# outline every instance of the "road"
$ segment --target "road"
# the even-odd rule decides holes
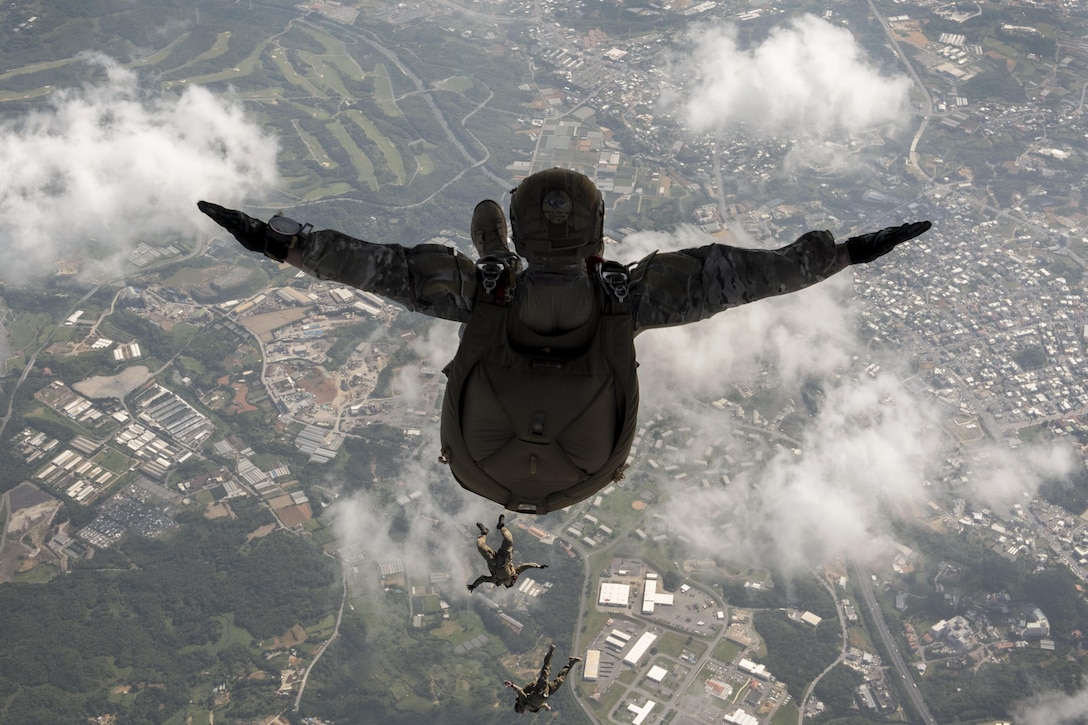
[[[810,682],[799,702],[798,725],[803,725],[805,714],[805,705],[808,701],[819,681],[836,666],[844,661],[849,645],[848,625],[843,609],[834,589],[820,572],[814,570],[810,572],[814,578],[822,584],[829,593],[835,605],[840,624],[842,639],[842,646],[839,656],[833,661],[818,675]]]
[[[347,602],[348,588],[348,563],[342,561],[342,578],[343,584],[342,597],[333,631],[329,637],[319,648],[306,670],[299,684],[298,690],[293,707],[294,712],[298,712],[303,694],[307,683],[308,677],[330,644],[337,638],[339,629],[341,625],[344,609]]]
[[[584,567],[583,585],[572,646],[574,651],[581,652],[587,648],[588,643],[583,641],[582,628],[587,610],[594,606],[596,577],[589,567],[591,553],[594,557],[624,548],[637,525],[633,523],[617,531],[609,544],[591,552],[579,542],[570,540],[571,548],[578,553]],[[728,628],[724,621],[712,638],[699,638],[700,643],[706,646],[705,652],[697,663],[686,663],[667,655],[658,655],[659,659],[667,658],[673,667],[684,667],[690,671],[680,686],[676,687],[668,698],[655,698],[660,709],[655,711],[663,714],[672,711],[686,714],[694,718],[697,714],[687,713],[680,707],[680,701],[697,677],[703,674],[704,667],[712,661],[712,654],[725,637]],[[674,627],[668,622],[645,618],[625,611],[622,615],[650,628],[682,635],[690,634]],[[629,684],[625,684],[616,679],[610,686],[624,688],[622,699],[643,701],[647,695],[638,689],[643,683],[637,681]],[[689,579],[686,583],[712,599],[718,608],[726,609],[720,595],[711,588]],[[580,519],[585,511],[580,507],[568,508],[568,515],[556,530],[562,530]],[[571,688],[572,695],[588,718],[596,724],[600,721],[579,695],[578,688]],[[589,632],[584,636],[591,640],[597,633]]]
[[[926,725],[937,725],[937,721],[930,712],[908,666],[899,651],[897,643],[888,628],[876,599],[869,574],[863,571],[856,565],[852,565],[851,572],[861,591],[862,597],[880,636],[892,665],[902,679],[904,688],[916,712]]]
[[[889,43],[897,56],[910,75],[916,87],[924,94],[925,100],[921,123],[915,133],[910,147],[907,166],[915,172],[918,177],[925,181],[933,181],[931,177],[919,166],[917,159],[917,145],[927,129],[930,120],[933,116],[933,103],[931,94],[915,70],[906,54],[902,51],[895,33],[889,26],[885,17],[878,11],[874,0],[868,0],[870,12],[878,19],[882,26]]]

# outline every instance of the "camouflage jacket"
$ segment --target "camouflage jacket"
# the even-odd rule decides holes
[[[744,249],[717,243],[673,252],[654,252],[631,266],[630,300],[636,334],[645,329],[681,325],[705,319],[727,309],[767,297],[796,291],[830,277],[846,266],[830,233],[815,231],[806,233],[791,244],[775,250]],[[418,313],[464,323],[470,317],[476,295],[477,276],[474,261],[454,248],[435,244],[423,244],[412,247],[367,242],[330,229],[312,232],[303,249],[303,268],[318,278],[335,281],[379,295]]]

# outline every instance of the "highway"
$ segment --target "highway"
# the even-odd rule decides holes
[[[937,725],[937,721],[930,712],[907,664],[899,651],[898,646],[887,625],[877,602],[869,574],[860,570],[857,565],[851,565],[851,575],[857,583],[872,620],[883,642],[890,662],[902,679],[906,693],[913,705],[915,711],[926,725]]]

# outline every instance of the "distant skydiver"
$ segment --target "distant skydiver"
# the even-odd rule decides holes
[[[468,591],[472,592],[479,586],[485,583],[490,583],[496,586],[513,587],[520,573],[531,568],[548,568],[548,564],[526,563],[515,566],[512,559],[513,551],[513,540],[509,529],[505,524],[505,514],[501,514],[498,520],[497,527],[500,531],[504,541],[497,552],[491,549],[485,541],[489,531],[482,523],[476,523],[480,533],[477,539],[477,547],[480,554],[487,563],[490,575],[481,575],[472,583],[467,585]]]
[[[562,686],[566,676],[574,664],[581,662],[581,658],[575,657],[570,657],[567,664],[561,669],[554,680],[549,681],[550,662],[556,647],[551,644],[545,657],[543,665],[536,680],[521,687],[508,680],[504,681],[504,685],[515,690],[516,698],[514,709],[516,713],[537,712],[542,709],[551,711],[547,699]]]
[[[508,212],[516,255],[508,249],[506,220],[498,204],[488,199],[476,205],[469,229],[480,260],[475,262],[451,247],[427,243],[412,247],[367,242],[333,230],[318,231],[278,214],[267,223],[202,200],[198,208],[230,232],[246,248],[291,264],[319,278],[343,283],[384,297],[422,314],[466,324],[456,357],[445,370],[448,377],[441,422],[441,457],[462,487],[513,510],[541,514],[576,503],[622,477],[634,436],[639,399],[633,339],[643,330],[694,323],[731,307],[802,289],[855,264],[868,263],[931,228],[926,220],[853,237],[838,245],[829,231],[808,231],[791,244],[775,250],[746,249],[719,244],[649,255],[629,266],[603,259],[604,198],[589,178],[574,171],[556,168],[530,175],[512,191]]]

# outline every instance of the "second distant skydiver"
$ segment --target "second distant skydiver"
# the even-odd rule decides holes
[[[547,703],[548,698],[560,688],[573,665],[581,661],[579,657],[570,657],[567,664],[561,669],[554,680],[549,681],[550,663],[553,654],[556,648],[554,644],[550,644],[537,680],[520,687],[509,680],[504,681],[504,685],[515,690],[516,698],[514,709],[516,713],[533,712],[538,712],[542,709],[551,711],[551,706]]]
[[[505,514],[499,516],[497,527],[503,536],[503,541],[497,552],[491,549],[485,540],[490,530],[481,523],[476,524],[480,532],[477,542],[477,547],[481,555],[487,562],[490,575],[482,575],[466,587],[471,592],[483,583],[491,583],[497,586],[503,586],[508,588],[514,586],[519,574],[530,568],[547,568],[548,564],[526,563],[515,566],[512,559],[513,551],[513,541],[511,533],[505,523]]]

